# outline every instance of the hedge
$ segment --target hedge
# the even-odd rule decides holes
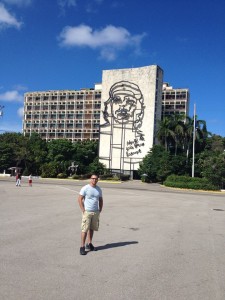
[[[186,176],[171,175],[167,177],[163,184],[166,186],[170,187],[183,188],[187,189],[204,190],[215,190],[213,191],[219,190],[219,187],[214,185],[211,183],[205,178],[198,178],[194,177],[194,178],[187,176]]]

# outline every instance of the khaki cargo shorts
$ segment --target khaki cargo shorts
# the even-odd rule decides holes
[[[99,225],[99,219],[100,213],[99,211],[95,212],[91,212],[85,211],[82,216],[82,221],[81,228],[82,232],[86,232],[90,229],[96,231],[98,231]]]

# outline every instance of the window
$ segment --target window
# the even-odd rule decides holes
[[[76,115],[76,119],[82,119],[83,115],[84,114],[76,114],[75,117]]]
[[[95,99],[100,99],[101,98],[101,94],[95,94]]]
[[[73,119],[74,115],[75,114],[68,114],[67,118],[69,119]]]

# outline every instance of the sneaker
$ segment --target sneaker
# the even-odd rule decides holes
[[[85,250],[85,247],[80,247],[80,255],[86,255],[87,254]]]
[[[92,243],[88,243],[90,244],[86,244],[85,250],[88,251],[96,251],[96,250]]]

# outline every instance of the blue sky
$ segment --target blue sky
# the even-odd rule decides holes
[[[37,0],[0,0],[0,105],[4,106],[4,115],[0,119],[0,133],[4,130],[20,132],[22,128],[23,94],[29,91],[36,91],[66,89],[76,89],[94,87],[95,83],[101,82],[102,70],[122,68],[140,67],[154,64],[158,64],[164,71],[164,81],[169,83],[175,88],[189,88],[191,96],[190,109],[190,115],[193,116],[193,107],[196,102],[197,117],[206,121],[209,132],[225,136],[225,0],[197,0],[193,1],[175,0],[148,1],[144,0]]]

